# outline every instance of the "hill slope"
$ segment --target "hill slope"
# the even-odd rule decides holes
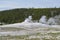
[[[60,12],[60,8],[28,8],[30,9],[26,8],[21,8],[17,9],[14,9],[2,11],[0,11],[0,22],[9,23],[15,23],[24,21],[24,19],[28,17],[30,15],[32,15],[34,21],[35,20],[39,20],[42,15],[46,15],[48,19],[50,16],[51,18],[51,14],[53,11],[54,15],[52,16],[58,15]]]

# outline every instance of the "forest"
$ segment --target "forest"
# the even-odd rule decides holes
[[[25,18],[26,18],[31,15],[33,18],[33,20],[39,20],[42,15],[46,15],[48,20],[49,17],[53,17],[60,14],[60,8],[15,8],[17,9],[12,9],[8,10],[0,11],[0,23],[4,23],[8,24],[15,23],[19,23],[25,20]],[[53,15],[52,16],[52,14],[53,14]]]

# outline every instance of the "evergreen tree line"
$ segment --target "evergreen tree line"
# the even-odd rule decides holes
[[[52,17],[52,12],[53,14],[53,18],[55,15],[59,15],[60,11],[60,8],[17,8],[19,9],[14,9],[2,11],[0,11],[0,22],[2,23],[3,22],[7,24],[14,23],[18,23],[24,21],[25,19],[26,18],[31,15],[33,18],[33,20],[39,20],[42,15],[46,15],[48,17],[46,18]]]

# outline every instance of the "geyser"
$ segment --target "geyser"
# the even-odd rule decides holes
[[[41,17],[39,21],[39,23],[46,24],[47,22],[46,16],[45,15]]]
[[[55,19],[52,17],[48,19],[47,24],[52,25],[56,25],[57,24]]]
[[[31,23],[32,21],[32,16],[30,16],[23,21],[26,23]]]
[[[60,16],[59,14],[59,16],[51,17],[48,19],[47,18],[44,14],[38,21],[40,22],[36,22],[38,23],[50,25],[58,25],[60,22],[59,20]],[[25,21],[21,23],[35,23],[34,21],[36,20],[32,20],[32,16],[30,16],[24,20]]]

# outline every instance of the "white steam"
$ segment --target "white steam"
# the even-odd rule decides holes
[[[39,23],[47,24],[46,23],[47,21],[46,16],[42,16],[39,21]]]
[[[56,25],[60,24],[60,15],[58,16],[52,17],[48,19],[47,18],[44,14],[40,19],[41,20],[37,20],[40,21],[38,23],[46,24],[51,25]],[[24,23],[36,23],[34,21],[36,20],[32,20],[32,16],[30,16],[24,20]]]
[[[31,22],[32,22],[32,16],[28,16],[30,17],[26,18],[24,22],[26,23]]]
[[[52,17],[48,19],[47,24],[52,25],[56,25],[57,24],[55,19]]]

